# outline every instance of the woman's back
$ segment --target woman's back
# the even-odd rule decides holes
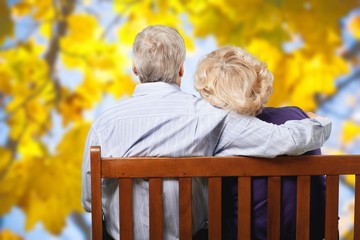
[[[267,239],[267,179],[263,177],[252,178],[252,239]],[[296,231],[296,186],[297,182],[295,177],[284,177],[281,182],[282,186],[281,201],[281,239],[295,239]],[[324,239],[325,209],[325,176],[311,177],[311,198],[310,202],[311,206],[310,221],[310,239]],[[237,178],[227,178],[223,180],[222,209],[223,214],[222,218],[223,232],[223,239],[237,239]],[[264,108],[263,112],[257,116],[261,120],[279,125],[284,123],[289,120],[299,120],[308,117],[300,108],[294,107],[284,107],[282,108]],[[307,155],[321,155],[320,149],[304,153]]]

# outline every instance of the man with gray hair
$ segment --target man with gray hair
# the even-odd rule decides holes
[[[214,107],[202,99],[182,92],[179,88],[184,71],[185,47],[183,39],[175,29],[165,26],[156,25],[148,27],[138,34],[133,45],[133,71],[139,78],[141,83],[137,85],[131,98],[121,101],[98,117],[93,123],[87,137],[83,159],[82,174],[82,203],[86,211],[91,211],[90,166],[90,145],[100,145],[102,149],[102,157],[165,156],[179,157],[184,156],[211,156],[216,154],[272,157],[285,154],[290,155],[298,155],[310,150],[318,148],[328,139],[331,131],[331,123],[327,118],[318,117],[296,121],[289,121],[282,125],[273,125],[262,121],[254,117],[241,115],[236,113]],[[164,239],[178,239],[179,235],[178,216],[178,182],[174,179],[165,179],[163,183],[163,217],[164,221],[163,232]],[[134,239],[149,239],[148,181],[139,179],[133,183]],[[117,181],[109,180],[103,181],[103,209],[107,232],[115,239],[119,239],[118,204],[118,188]],[[207,218],[207,194],[206,183],[201,179],[194,179],[193,184],[193,235],[206,226]]]

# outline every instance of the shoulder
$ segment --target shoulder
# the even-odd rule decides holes
[[[92,129],[96,132],[100,131],[110,125],[118,119],[119,119],[124,112],[125,107],[128,106],[127,108],[131,108],[129,105],[129,99],[125,99],[118,102],[114,104],[98,115],[94,120],[92,124]]]
[[[257,116],[260,119],[264,121],[271,122],[277,124],[282,124],[289,120],[299,120],[303,119],[308,118],[308,117],[304,111],[300,108],[295,106],[288,106],[284,107],[280,107],[278,108],[268,107],[264,108],[262,113]]]
[[[144,98],[131,98],[120,101],[112,106],[102,113],[93,121],[92,128],[97,132],[107,128],[109,128],[119,120],[135,118],[155,118],[159,116],[169,115],[173,120],[178,116],[186,116],[190,118],[196,118],[203,117],[209,119],[215,119],[223,118],[228,115],[228,111],[213,106],[202,98],[190,94],[180,92],[153,98],[148,97]]]

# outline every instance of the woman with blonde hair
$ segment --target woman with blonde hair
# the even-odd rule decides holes
[[[195,76],[195,88],[206,100],[216,107],[229,109],[244,115],[250,115],[254,116],[261,112],[264,105],[268,100],[272,92],[273,74],[267,68],[265,63],[260,61],[244,50],[238,47],[228,46],[214,51],[210,53],[203,58],[198,65]]]
[[[264,121],[280,125],[289,120],[297,120],[309,117],[299,108],[295,107],[269,108],[265,106],[272,92],[273,74],[267,69],[267,65],[239,47],[229,46],[214,51],[205,56],[199,63],[195,75],[195,87],[202,97],[216,107],[228,109],[242,115],[248,115],[255,116]],[[251,229],[252,239],[267,239],[267,179],[262,177],[252,179],[252,218]],[[281,208],[281,239],[296,239],[296,177],[287,177],[282,179]],[[237,239],[237,205],[238,191],[236,178],[223,178],[222,210],[223,214],[222,219],[223,233],[222,239]],[[311,178],[310,239],[324,239],[325,206],[325,181],[324,176]],[[304,153],[306,154],[321,154],[320,149]]]

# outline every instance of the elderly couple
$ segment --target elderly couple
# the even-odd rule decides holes
[[[266,157],[270,158],[279,155],[298,155],[306,153],[319,154],[319,149],[328,138],[331,131],[331,123],[328,119],[312,114],[306,114],[296,107],[274,108],[263,107],[271,96],[273,76],[266,68],[266,64],[256,59],[249,53],[237,47],[225,47],[210,53],[201,60],[195,74],[195,86],[203,98],[197,97],[184,93],[179,88],[184,71],[184,63],[186,52],[183,39],[175,29],[165,26],[148,26],[137,35],[133,45],[133,71],[139,78],[141,83],[137,85],[131,98],[119,102],[96,119],[89,130],[84,153],[82,171],[82,201],[84,209],[91,212],[90,165],[90,145],[101,145],[103,157],[162,156],[220,156],[237,155]],[[148,181],[138,179],[133,183],[134,231],[134,239],[149,239]],[[252,239],[266,239],[267,203],[266,179],[258,178],[252,181]],[[163,235],[165,239],[178,239],[179,234],[178,219],[178,182],[174,179],[166,179],[163,183],[164,224]],[[223,239],[237,239],[237,191],[236,180],[230,178],[223,180]],[[295,232],[296,179],[288,178],[281,181],[284,188],[282,194],[281,239],[294,239]],[[118,206],[118,188],[117,181],[109,179],[103,181],[103,211],[107,233],[114,239],[119,239]],[[200,178],[193,181],[193,236],[207,228],[207,189],[205,180]],[[311,235],[312,239],[323,239],[324,184],[322,177],[312,178],[312,194]]]

